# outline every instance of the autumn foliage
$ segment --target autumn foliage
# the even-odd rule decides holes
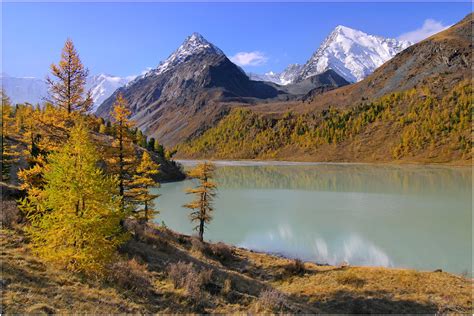
[[[198,180],[199,184],[194,188],[188,188],[185,193],[194,195],[195,199],[191,202],[184,205],[184,207],[192,210],[189,216],[191,221],[197,223],[195,229],[198,233],[199,238],[202,242],[204,233],[205,225],[209,223],[212,219],[212,214],[214,210],[213,201],[216,195],[216,185],[212,180],[214,175],[215,167],[212,163],[205,162],[198,165],[192,170],[189,172],[189,176]]]

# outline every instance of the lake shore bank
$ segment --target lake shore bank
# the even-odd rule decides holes
[[[122,247],[121,256],[138,261],[145,270],[147,290],[143,292],[129,288],[124,288],[123,284],[89,279],[47,266],[32,256],[20,231],[2,229],[3,264],[4,269],[2,279],[4,285],[2,311],[6,313],[66,313],[74,311],[100,313],[166,313],[172,311],[180,313],[194,312],[205,313],[277,312],[294,313],[472,313],[471,281],[462,277],[443,272],[423,272],[412,270],[391,268],[319,265],[308,262],[302,262],[222,244],[201,243],[190,237],[157,227],[136,230],[134,237]],[[197,271],[211,270],[211,277],[201,294],[199,303],[184,289],[174,287],[168,272],[168,267],[180,263],[191,263]],[[119,274],[119,270],[110,272]]]

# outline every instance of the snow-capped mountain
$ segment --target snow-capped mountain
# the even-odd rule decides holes
[[[94,102],[91,112],[94,113],[100,104],[105,100],[116,90],[120,87],[125,85],[137,76],[132,76],[122,77],[114,76],[103,74],[93,76],[89,77],[86,84],[86,90],[91,90],[92,98]]]
[[[14,77],[4,74],[2,74],[0,78],[0,83],[3,89],[13,104],[28,102],[32,104],[36,104],[44,102],[44,99],[48,97],[48,87],[46,81],[42,79],[31,77]],[[95,112],[98,106],[114,92],[115,90],[133,80],[136,76],[119,77],[103,74],[88,77],[86,84],[86,90],[90,89],[94,103],[91,112]]]
[[[303,80],[309,77],[323,72],[331,68],[350,82],[360,81],[369,75],[377,68],[392,58],[397,54],[412,44],[410,42],[366,34],[364,32],[340,25],[332,31],[319,48],[307,62],[303,67],[295,81]]]
[[[6,74],[2,73],[0,79],[0,83],[1,87],[6,94],[10,99],[13,104],[27,102],[32,104],[36,104],[42,102],[43,98],[47,96],[47,86],[45,81],[41,79],[30,77],[13,77]]]
[[[282,85],[286,85],[298,82],[331,69],[335,71],[345,79],[350,82],[360,81],[369,75],[377,68],[392,58],[397,54],[412,44],[410,42],[366,34],[364,32],[340,25],[334,29],[308,61],[305,65],[291,64],[281,73],[276,73],[271,71],[262,75],[260,74],[249,73],[249,76],[254,80],[273,82]]]
[[[249,77],[253,80],[262,81],[267,81],[275,83],[281,85],[286,85],[294,82],[295,79],[298,75],[302,69],[302,65],[296,64],[290,64],[285,70],[279,73],[276,73],[272,71],[266,73],[262,75],[253,73],[248,73]]]
[[[166,72],[171,70],[184,62],[192,56],[199,55],[204,55],[208,54],[220,56],[225,56],[225,54],[217,47],[211,43],[206,40],[201,34],[195,32],[186,38],[182,45],[168,57],[165,61],[160,63],[156,69],[150,71],[147,75],[151,73],[158,75]]]

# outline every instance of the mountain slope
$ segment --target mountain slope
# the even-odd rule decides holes
[[[386,162],[393,161],[413,162],[471,164],[471,128],[472,94],[471,79],[472,53],[471,32],[473,23],[471,14],[453,27],[408,48],[378,69],[363,81],[324,93],[310,93],[304,102],[259,105],[245,110],[235,109],[214,128],[209,129],[203,136],[179,146],[178,157],[185,158],[248,159],[289,159],[293,160]]]

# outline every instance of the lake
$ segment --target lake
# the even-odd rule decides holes
[[[416,166],[408,165],[330,164],[264,162],[217,162],[216,181],[218,185],[218,196],[215,202],[214,218],[205,233],[205,240],[220,241],[255,250],[276,253],[290,257],[334,265],[345,261],[353,265],[362,265],[412,268],[420,270],[442,269],[454,273],[472,273],[472,173],[469,167]],[[157,192],[163,195],[155,201],[160,212],[156,220],[181,233],[193,234],[192,226],[188,219],[188,210],[181,206],[193,198],[184,193],[185,188],[193,186],[195,179],[181,182],[163,184]],[[183,161],[185,168],[195,165],[195,161]]]

